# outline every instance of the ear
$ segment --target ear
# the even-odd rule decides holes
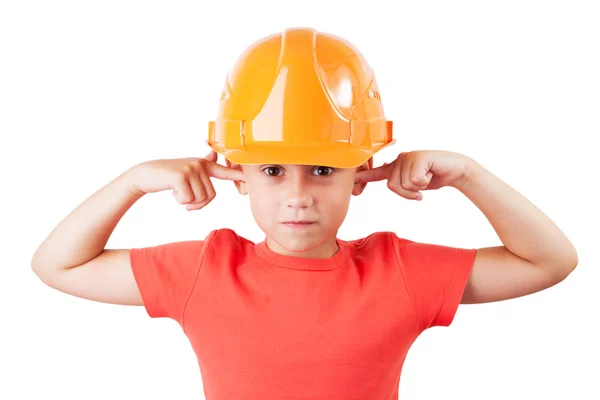
[[[367,183],[366,182],[364,183],[355,183],[353,187],[352,194],[356,196],[360,195],[363,191],[365,188]],[[372,169],[373,165],[373,157],[370,157],[367,161],[360,166],[356,168],[356,172],[362,171],[365,170]]]
[[[247,189],[246,182],[233,181],[238,191],[241,195],[247,195],[248,193]],[[225,159],[227,167],[241,171],[242,171],[242,169],[241,165],[230,162],[228,159]]]

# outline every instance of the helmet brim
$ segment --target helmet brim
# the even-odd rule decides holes
[[[242,148],[232,148],[226,149],[214,143],[206,142],[213,150],[222,155],[231,162],[240,165],[275,164],[279,165],[283,164],[328,166],[334,168],[354,168],[363,164],[376,153],[382,149],[395,143],[395,138],[390,142],[368,147],[359,147],[344,143],[338,143],[327,145],[320,144],[310,145],[286,145],[279,142],[271,143],[257,143],[247,144]]]

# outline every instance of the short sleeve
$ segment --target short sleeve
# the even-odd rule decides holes
[[[184,241],[164,244],[150,247],[135,248],[131,249],[130,256],[131,267],[147,313],[152,318],[169,318],[182,323],[184,308],[195,284],[206,249],[210,244],[215,232],[211,232],[205,240]]]
[[[406,287],[414,306],[422,330],[437,326],[448,326],[452,323],[460,303],[473,266],[476,253],[476,249],[445,246],[441,245],[415,242],[392,235],[396,254]]]

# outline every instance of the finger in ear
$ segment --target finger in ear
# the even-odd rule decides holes
[[[241,195],[247,195],[248,193],[248,191],[246,182],[242,181],[234,181],[236,188]]]
[[[207,161],[214,162],[216,162],[218,159],[218,155],[215,151],[211,149],[210,153],[203,158],[207,160]]]
[[[240,181],[235,180],[234,183],[236,188],[241,195],[247,195],[248,193],[247,185],[245,181],[244,180]],[[225,158],[225,162],[227,167],[232,169],[236,169],[237,170],[242,171],[242,166],[239,164],[231,162],[229,159]]]

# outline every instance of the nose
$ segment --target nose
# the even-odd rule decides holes
[[[292,208],[305,208],[313,206],[314,200],[312,194],[311,194],[309,185],[302,173],[292,173],[286,181],[286,186],[285,190],[286,196],[285,198],[286,206]]]

